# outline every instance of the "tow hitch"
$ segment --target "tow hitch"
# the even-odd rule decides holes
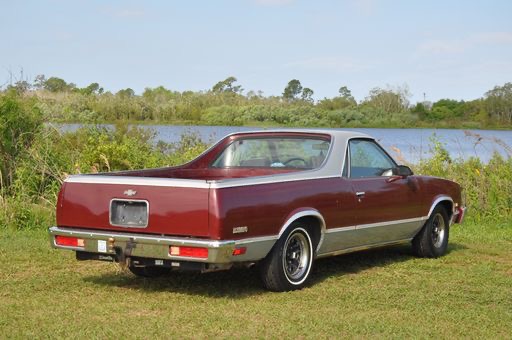
[[[123,248],[119,246],[114,246],[115,241],[113,238],[109,239],[109,246],[111,246],[115,252],[116,254],[117,261],[120,265],[123,268],[127,268],[130,264],[130,259],[132,254],[132,250],[136,248],[137,246],[136,242],[131,238],[127,241],[126,242],[126,246],[123,251]]]

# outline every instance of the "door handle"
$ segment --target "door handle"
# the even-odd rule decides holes
[[[360,198],[365,196],[365,192],[356,192],[356,196]]]

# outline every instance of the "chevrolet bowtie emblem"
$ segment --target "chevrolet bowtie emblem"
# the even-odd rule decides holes
[[[124,191],[124,195],[130,196],[134,196],[137,192],[137,191],[131,189],[127,189],[129,190]]]

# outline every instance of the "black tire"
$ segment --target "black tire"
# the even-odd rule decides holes
[[[268,290],[281,292],[300,289],[304,287],[311,271],[314,257],[314,251],[312,239],[307,227],[301,223],[293,223],[280,238],[267,256],[260,264],[260,275],[264,285]]]
[[[171,270],[171,268],[164,267],[150,266],[135,266],[131,264],[128,268],[134,275],[141,277],[145,277],[149,278],[158,277],[168,274]]]
[[[419,257],[436,258],[444,255],[447,251],[449,235],[449,221],[446,209],[442,205],[437,205],[421,230],[413,239],[412,244],[414,254]]]

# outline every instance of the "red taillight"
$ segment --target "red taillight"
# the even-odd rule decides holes
[[[55,241],[56,245],[72,247],[84,247],[84,239],[79,238],[77,237],[73,237],[58,235],[55,236]]]
[[[234,249],[232,254],[233,256],[242,255],[246,253],[247,248],[245,247],[238,247]]]
[[[198,247],[173,246],[169,246],[169,254],[173,256],[191,257],[200,258],[208,258],[208,248]]]

